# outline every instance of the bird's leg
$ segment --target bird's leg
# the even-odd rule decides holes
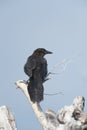
[[[47,77],[52,73],[50,72],[46,75],[46,79],[45,77],[44,82],[45,82],[50,79],[52,78]]]
[[[44,82],[50,79],[52,79],[47,77],[50,75],[51,73],[51,75],[56,73],[49,72],[46,76],[46,79],[45,77]]]
[[[29,82],[29,78],[27,81],[27,85]]]
[[[44,82],[45,82],[50,79],[52,78],[45,78]]]

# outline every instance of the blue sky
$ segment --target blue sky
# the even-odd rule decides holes
[[[65,105],[68,105],[72,103],[74,97],[81,95],[87,100],[87,4],[87,0],[76,0],[78,1],[72,0],[60,0],[62,1],[56,0],[43,0],[45,1],[39,0],[31,0],[33,1],[27,0],[1,0],[0,3],[0,64],[1,62],[0,69],[0,106],[5,105],[9,106],[12,110],[15,116],[17,124],[18,130],[29,130],[27,129],[36,130],[41,130],[42,128],[38,122],[32,110],[30,105],[28,103],[26,98],[22,92],[15,87],[14,82],[20,79],[25,79],[26,81],[28,77],[24,74],[23,67],[28,56],[32,54],[33,50],[39,47],[44,47],[50,51],[54,51],[52,55],[47,55],[46,58],[48,61],[48,70],[50,71],[55,64],[59,63],[65,59],[71,61],[67,66],[64,72],[60,74],[52,75],[51,80],[47,81],[44,85],[45,93],[63,92],[63,95],[60,94],[55,96],[44,96],[44,100],[41,104],[44,111],[49,108],[56,112],[60,109]],[[55,71],[61,71],[58,66]],[[85,107],[86,112],[87,107]],[[86,106],[87,102],[86,100]]]

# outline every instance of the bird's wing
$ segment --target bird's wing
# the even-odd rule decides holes
[[[24,69],[25,73],[29,76],[32,77],[32,72],[36,67],[36,62],[35,58],[29,57],[26,64],[25,63]]]
[[[47,62],[44,58],[43,63],[43,71],[42,72],[43,78],[45,81],[45,79],[47,75]]]

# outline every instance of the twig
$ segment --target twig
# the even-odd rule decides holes
[[[58,94],[65,95],[61,92],[57,93],[51,93],[49,94],[45,93],[43,94],[49,96],[60,95]]]

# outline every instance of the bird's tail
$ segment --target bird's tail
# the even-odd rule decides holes
[[[39,83],[39,84],[36,83],[35,85],[34,80],[33,82],[29,82],[28,87],[28,92],[30,96],[30,98],[33,103],[38,102],[38,103],[43,100],[43,91],[44,93],[43,85]]]

